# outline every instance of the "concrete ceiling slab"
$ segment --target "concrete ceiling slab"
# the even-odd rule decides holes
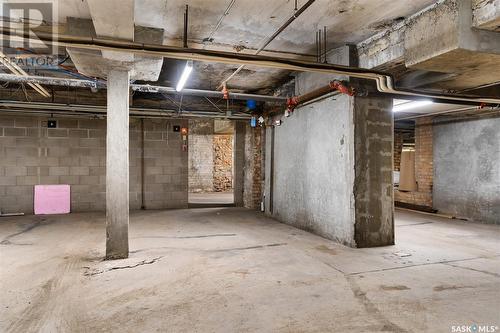
[[[396,1],[382,0],[317,0],[267,48],[287,52],[310,53],[314,48],[316,30],[327,26],[329,33],[329,45],[332,47],[349,43],[356,43],[384,29],[395,20],[410,15],[436,1],[430,0],[400,0]],[[254,49],[258,48],[264,39],[269,36],[294,13],[294,1],[289,0],[273,1],[260,0],[250,1],[238,0],[214,35],[214,43],[219,43]],[[136,12],[136,22],[141,25],[165,28],[165,40],[167,44],[179,43],[182,35],[183,23],[183,13],[186,2],[182,0],[163,1],[159,0],[136,0],[136,7],[141,5],[141,12]],[[228,4],[228,0],[189,0],[190,14],[189,39],[197,43],[209,36]],[[300,6],[305,1],[298,1]]]
[[[349,43],[357,43],[386,28],[393,22],[409,15],[435,2],[435,0],[317,0],[270,45],[267,49],[285,52],[312,53],[315,42],[315,31],[327,25],[330,48]],[[242,49],[255,49],[287,19],[294,13],[294,1],[290,0],[269,1],[265,0],[257,0],[251,1],[237,0],[230,12],[224,19],[220,27],[214,34],[214,43],[206,48],[217,48],[217,44],[230,45]],[[165,43],[171,45],[181,45],[183,30],[183,14],[186,0],[135,0],[134,20],[136,25],[165,29]],[[228,0],[191,0],[189,4],[189,41],[200,43],[209,36],[228,4]],[[66,16],[90,18],[91,10],[80,0],[60,0],[59,21],[66,22]],[[90,6],[92,2],[102,4],[103,0],[87,0]],[[100,15],[109,20],[109,10]],[[123,4],[119,1],[120,5],[113,9],[113,15]],[[124,1],[128,6],[131,0]],[[298,1],[300,6],[305,1]],[[114,31],[111,23],[110,31]]]
[[[68,52],[72,60],[79,72],[85,75],[95,77],[105,77],[110,69],[125,69],[129,70],[131,79],[145,81],[157,81],[163,64],[163,58],[148,56],[136,55],[129,53],[115,52],[115,56],[107,52],[106,56],[100,51],[85,50],[72,48],[68,48]],[[76,36],[86,36],[95,37],[97,34],[92,20],[88,19],[72,18],[67,18],[67,28],[68,34]],[[138,26],[134,26],[134,40],[138,42],[157,44],[161,44],[163,37],[163,31],[159,29]]]
[[[265,49],[302,58],[306,55],[315,55],[315,31],[326,26],[328,31],[328,49],[333,49],[341,45],[359,43],[376,34],[386,32],[398,22],[437,2],[432,0],[317,0]],[[189,5],[189,45],[193,47],[237,52],[252,53],[288,18],[293,14],[295,1],[291,0],[255,0],[251,1],[237,0],[216,31],[215,26],[229,3],[229,0],[190,0]],[[98,0],[59,0],[59,22],[65,22],[65,16],[92,18],[100,24],[108,24],[105,10],[100,13],[93,14],[99,6],[106,8],[116,16],[116,10],[131,12],[131,3],[135,25],[164,29],[163,44],[182,46],[184,0],[129,0],[123,1],[111,0],[110,3],[120,2],[118,7],[111,7]],[[231,89],[251,91],[264,91],[287,79],[290,73],[285,71],[248,67],[228,83]],[[192,88],[213,89],[236,68],[232,65],[209,63],[198,63],[187,86]],[[177,61],[172,61],[163,66],[160,83],[168,85],[174,84],[184,63]],[[390,51],[390,56],[395,58],[397,64],[404,63],[404,46],[401,40],[403,34],[399,31],[393,34],[398,42],[390,42],[396,46],[379,45],[381,49]],[[470,80],[468,86],[490,82],[492,76],[498,77],[497,71],[483,72],[466,72],[466,78]],[[454,87],[462,88],[464,76],[454,80],[444,81],[442,88],[449,89]],[[130,29],[118,32],[110,27],[102,29],[122,34],[116,38],[130,38]],[[425,63],[414,69],[437,71],[433,64]],[[474,9],[483,4],[498,3],[498,1],[473,0]],[[386,58],[382,57],[368,67],[383,66]],[[214,40],[210,42],[203,41],[213,33]],[[485,65],[498,60],[484,58]],[[455,73],[457,71],[445,71],[440,67],[438,72]],[[299,0],[299,8],[306,0]],[[126,13],[123,18],[130,17]]]
[[[108,0],[104,1],[100,0],[87,0],[87,2],[96,32],[99,37],[105,37],[133,41],[134,37],[134,0]]]
[[[478,28],[500,32],[500,0],[473,0],[473,25]]]
[[[431,0],[317,0],[267,47],[268,50],[293,54],[302,57],[306,54],[314,55],[315,49],[315,31],[327,25],[329,49],[348,43],[357,43],[376,33],[384,30],[394,22],[436,2]],[[213,30],[228,4],[229,0],[190,0],[189,5],[189,40],[190,46],[219,50],[251,53],[261,46],[262,42],[276,31],[294,12],[295,0],[280,0],[276,1],[258,0],[249,1],[237,0],[217,31]],[[164,29],[164,44],[182,46],[183,16],[186,0],[127,0],[114,7],[98,0],[61,0],[59,20],[64,23],[66,15],[85,18],[92,17],[103,29],[116,32],[120,38],[130,38],[130,24],[122,33],[113,27],[113,21],[122,19],[116,17],[116,10],[130,12],[130,2],[134,7],[134,20],[136,25]],[[286,78],[289,74],[283,71],[255,68],[248,68],[229,82],[232,88],[247,90],[265,89]],[[193,73],[192,83],[198,83],[197,87],[217,86],[225,76],[234,66],[218,64],[204,64],[203,72]],[[203,44],[203,40],[213,33],[213,43]],[[297,5],[302,6],[305,1],[301,0]],[[103,9],[100,13],[96,12],[99,7]],[[113,17],[109,17],[109,12],[113,12]],[[123,18],[130,17],[126,13]],[[119,0],[108,1],[114,3]],[[176,68],[167,68],[171,71]]]

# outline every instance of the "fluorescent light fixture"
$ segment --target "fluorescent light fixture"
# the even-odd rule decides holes
[[[429,100],[412,101],[408,100],[394,100],[393,112],[398,112],[408,110],[425,106],[433,104],[433,102]]]
[[[179,81],[178,82],[176,87],[176,91],[179,92],[183,89],[185,84],[191,73],[193,69],[193,64],[192,60],[188,60],[181,76]]]

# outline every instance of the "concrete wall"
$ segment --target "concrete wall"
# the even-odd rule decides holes
[[[283,222],[287,223],[348,245],[354,246],[354,217],[353,188],[354,166],[353,120],[351,101],[349,97],[342,95],[298,108],[291,117],[285,118],[282,125],[274,128],[274,162],[272,215]]]
[[[464,217],[480,222],[500,224],[500,118],[485,119],[458,122],[442,122],[434,124],[434,182],[433,193],[434,207],[442,212]]]
[[[267,214],[287,223],[350,246],[365,247],[389,245],[394,243],[392,175],[393,161],[393,148],[392,99],[373,96],[367,97],[351,97],[344,95],[336,95],[298,107],[290,117],[282,118],[283,124],[267,131],[266,146],[265,205]],[[333,79],[340,79],[332,75],[322,75],[307,73],[301,73],[296,76],[295,94],[303,94],[326,84]],[[352,47],[342,47],[329,53],[329,62],[345,65],[356,65],[357,61]],[[365,82],[351,82],[363,89]]]
[[[214,188],[213,179],[214,181],[214,157],[213,146],[214,120],[194,120],[189,120],[189,192],[211,192]]]
[[[51,129],[47,128],[47,117],[0,116],[0,209],[5,212],[33,213],[33,186],[39,184],[70,184],[72,193],[71,202],[72,211],[101,211],[105,209],[106,119],[57,118],[58,128]],[[153,120],[145,119],[144,124],[145,131],[144,152],[145,177],[144,181],[145,209],[180,208],[187,206],[187,152],[182,151],[180,133],[171,131],[173,125],[187,126],[186,120]],[[141,131],[140,119],[130,119],[130,209],[137,209],[141,207]]]

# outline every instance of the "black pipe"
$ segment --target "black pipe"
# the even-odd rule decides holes
[[[184,48],[188,48],[188,41],[187,43],[188,37],[187,38],[188,33],[188,12],[189,8],[188,5],[185,5],[184,22],[184,27],[183,44]]]
[[[319,50],[318,41],[318,31],[316,31],[316,37],[315,35],[316,41],[315,39],[316,53],[316,61],[319,62],[319,55],[318,48]]]
[[[271,126],[271,142],[270,147],[271,145],[270,160],[270,179],[269,200],[269,212],[273,215],[274,207],[273,203],[274,199],[274,167],[275,161],[274,163],[275,157],[274,159],[275,151],[275,126]]]
[[[323,52],[323,45],[322,33],[321,29],[318,30],[319,48],[319,60],[320,64],[322,62]]]
[[[258,49],[263,49],[270,43],[284,30],[299,16],[313,3],[316,1],[314,0],[310,0],[305,4],[290,17],[273,35],[267,39],[263,46],[262,46]]]
[[[327,28],[328,27],[324,26],[324,35],[323,33],[324,37],[324,63],[327,63]]]

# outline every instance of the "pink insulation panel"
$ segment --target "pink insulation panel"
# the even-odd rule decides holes
[[[51,214],[64,214],[70,212],[70,185],[36,185],[34,192],[34,212],[36,215]]]

